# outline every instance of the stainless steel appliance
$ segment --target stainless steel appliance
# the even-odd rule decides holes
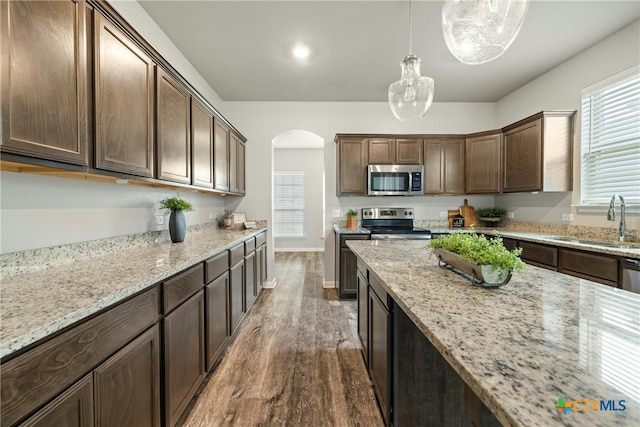
[[[417,240],[427,240],[431,239],[431,230],[418,228],[414,227],[414,212],[413,208],[362,208],[362,227],[370,230],[372,240],[390,240],[394,239]]]
[[[624,259],[622,267],[622,289],[630,291],[636,293],[640,293],[640,260],[636,259]]]
[[[385,196],[398,195],[423,195],[423,181],[424,165],[368,165],[367,170],[367,183],[368,195],[381,195]]]

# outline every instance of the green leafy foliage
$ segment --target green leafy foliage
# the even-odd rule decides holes
[[[176,197],[171,198],[166,198],[160,201],[161,207],[168,212],[177,211],[192,211],[193,209],[192,205],[188,202],[183,199]]]
[[[349,209],[347,212],[347,216],[357,216],[357,211],[353,209]]]
[[[454,233],[437,239],[431,240],[429,247],[433,249],[443,249],[457,254],[463,258],[467,259],[482,265],[490,265],[496,268],[503,268],[516,271],[525,269],[525,264],[519,257],[522,251],[521,247],[510,251],[504,247],[502,239],[498,236],[487,240],[485,236],[474,233]]]
[[[505,210],[501,208],[481,208],[476,210],[476,215],[481,218],[483,217],[488,218],[500,218],[506,214],[506,210]]]

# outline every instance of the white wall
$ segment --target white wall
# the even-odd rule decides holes
[[[494,103],[434,103],[422,121],[401,124],[392,114],[386,102],[374,103],[306,103],[284,102],[228,102],[225,107],[230,120],[239,127],[248,140],[246,156],[246,183],[248,190],[247,196],[237,203],[237,209],[246,212],[250,217],[271,219],[271,209],[272,191],[271,186],[272,140],[285,131],[296,129],[312,132],[325,140],[324,160],[326,197],[325,202],[325,280],[333,281],[334,271],[334,245],[333,220],[330,215],[332,209],[361,208],[376,203],[421,206],[419,212],[439,219],[439,212],[450,206],[455,208],[461,204],[461,198],[433,197],[389,198],[357,198],[336,196],[336,146],[334,139],[336,133],[432,133],[463,134],[495,128]],[[438,207],[430,209],[431,204]],[[431,219],[426,217],[418,219]]]
[[[275,238],[274,250],[324,250],[323,188],[324,154],[323,149],[283,149],[275,148],[274,153],[274,171],[305,171],[305,199],[304,238]]]
[[[574,213],[574,221],[570,224],[579,225],[617,228],[618,223],[606,221],[606,208],[596,212],[580,211],[577,207],[580,202],[580,133],[581,121],[580,116],[581,94],[582,89],[606,78],[640,63],[640,20],[603,40],[507,96],[496,103],[496,125],[500,127],[543,110],[577,110],[575,125],[573,169],[573,193],[526,195],[505,195],[496,197],[496,204],[515,211],[515,220],[562,223],[562,213]],[[627,214],[627,228],[638,230],[640,221],[638,214]]]
[[[166,230],[168,226],[168,216],[164,216],[164,225],[156,225],[155,216],[164,214],[159,205],[159,201],[167,197],[179,196],[193,204],[195,211],[185,213],[187,225],[209,223],[209,213],[218,214],[224,210],[224,199],[216,195],[147,187],[55,177],[3,171],[0,174],[0,252],[6,253],[157,230]]]

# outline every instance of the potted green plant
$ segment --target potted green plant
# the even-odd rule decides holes
[[[160,201],[161,207],[168,213],[170,213],[169,224],[169,231],[172,242],[175,243],[183,242],[186,235],[186,220],[184,215],[184,211],[192,211],[193,209],[192,204],[178,197],[174,197],[172,198],[166,198]]]
[[[232,226],[234,221],[233,214],[233,210],[229,209],[224,209],[224,214],[222,219],[222,223],[224,227],[230,227]]]
[[[482,222],[484,226],[491,227],[497,227],[500,222],[505,214],[506,214],[506,210],[499,208],[483,208],[476,210],[476,215]]]
[[[495,287],[505,285],[510,279],[513,271],[522,271],[525,267],[525,263],[520,259],[521,247],[510,251],[504,246],[502,240],[499,236],[489,239],[482,235],[474,233],[454,233],[447,236],[432,240],[429,245],[433,250],[440,263],[465,273],[473,278],[473,283],[489,287]]]
[[[349,209],[347,212],[347,228],[349,229],[353,229],[357,228],[357,211],[353,209]]]

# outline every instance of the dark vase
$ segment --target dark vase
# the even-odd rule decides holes
[[[169,230],[172,243],[179,243],[184,241],[186,233],[186,222],[183,210],[177,210],[171,212],[169,220]]]

